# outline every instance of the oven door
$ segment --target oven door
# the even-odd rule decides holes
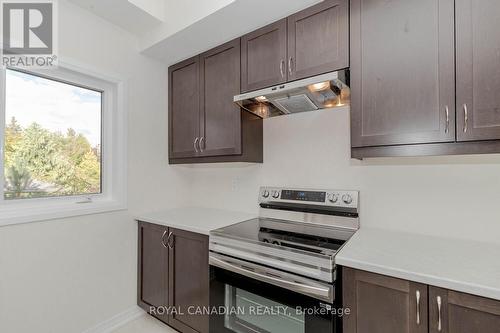
[[[225,333],[336,333],[340,323],[338,318],[335,314],[334,289],[332,285],[285,273],[218,254],[210,253],[210,297],[211,309],[215,309],[210,318],[210,332]],[[310,295],[318,295],[319,299]]]

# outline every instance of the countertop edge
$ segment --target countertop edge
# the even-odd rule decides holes
[[[134,217],[134,220],[138,222],[143,222],[170,227],[190,232],[192,232],[204,235],[209,235],[210,231],[215,230],[211,228],[209,228],[205,229],[185,224],[182,224],[174,222],[168,222],[160,220],[158,220],[150,218],[138,217]]]
[[[454,291],[462,292],[478,296],[496,300],[500,300],[500,289],[454,280],[452,280],[437,276],[423,274],[421,273],[408,271],[394,267],[389,267],[382,265],[345,258],[338,256],[335,260],[338,265],[351,268],[402,279],[437,287],[448,289]]]
[[[199,207],[181,207],[165,210],[133,215],[133,220],[160,225],[208,236],[211,231],[254,218],[255,214],[228,210]]]

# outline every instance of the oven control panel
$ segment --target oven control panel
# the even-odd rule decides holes
[[[269,187],[261,187],[259,195],[259,203],[275,203],[279,202],[286,203],[293,203],[313,205],[317,205],[337,207],[356,208],[358,207],[359,199],[359,192],[350,190],[321,190],[311,189],[291,188]]]

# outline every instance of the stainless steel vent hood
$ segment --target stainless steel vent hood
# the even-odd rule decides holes
[[[267,88],[238,95],[234,97],[234,102],[243,108],[263,118],[328,108],[340,107],[349,104],[350,92],[347,82],[348,70],[333,72],[292,82],[282,84]]]

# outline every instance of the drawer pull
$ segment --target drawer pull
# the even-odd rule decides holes
[[[468,119],[469,121],[468,113],[468,109],[467,104],[465,104],[463,105],[464,115],[464,123],[463,132],[466,133],[467,133],[468,127]]]
[[[447,105],[445,108],[446,118],[446,122],[445,133],[448,133],[449,131],[450,120],[449,115],[449,108]]]
[[[198,147],[198,145],[199,137],[196,137],[194,141],[194,148],[196,153],[197,153],[199,152]]]
[[[441,312],[442,300],[440,296],[437,296],[436,301],[437,301],[438,311],[438,332],[441,332],[442,330],[442,321]]]
[[[417,290],[416,293],[416,324],[419,325],[420,325],[420,296],[420,291]]]
[[[165,236],[167,232],[167,230],[165,230],[161,238],[161,243],[163,246],[163,247],[167,248],[167,246],[165,242]]]

